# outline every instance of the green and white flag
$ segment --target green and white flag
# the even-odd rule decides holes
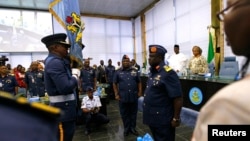
[[[209,30],[209,40],[208,51],[207,62],[209,63],[213,60],[214,56],[214,52],[213,41],[212,34]]]

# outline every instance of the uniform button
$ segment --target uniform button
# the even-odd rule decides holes
[[[67,107],[69,105],[67,101],[65,104]]]
[[[147,104],[144,103],[143,105],[145,106]]]
[[[146,97],[146,94],[144,94],[144,97]]]
[[[159,112],[156,113],[159,114]]]

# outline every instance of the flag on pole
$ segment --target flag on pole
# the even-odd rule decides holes
[[[211,63],[212,59],[213,61],[214,56],[214,52],[213,41],[212,34],[209,30],[209,40],[208,51],[207,62],[210,63]]]
[[[71,59],[74,59],[74,61],[78,61],[77,62],[82,64],[83,57],[82,54],[82,50],[84,47],[84,45],[82,43],[82,33],[85,28],[84,24],[85,23],[81,21],[81,17],[80,13],[79,2],[78,0],[50,0],[49,9],[49,11],[52,15],[65,30],[66,30],[69,41],[71,45],[70,51],[70,55]]]

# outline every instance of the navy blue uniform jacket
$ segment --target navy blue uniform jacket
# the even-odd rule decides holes
[[[46,59],[45,62],[45,69],[44,73],[45,83],[45,87],[49,96],[67,95],[70,94],[74,93],[74,89],[78,86],[76,78],[72,77],[70,73],[71,73],[70,67],[69,60],[64,59],[55,55],[50,53]],[[66,102],[54,103],[50,105],[60,108],[62,110],[63,114],[60,120],[63,121],[68,121],[75,120],[76,116],[76,98],[75,96],[75,100]]]
[[[171,121],[173,118],[174,109],[173,100],[176,97],[182,96],[182,91],[180,82],[178,77],[175,71],[174,71],[163,62],[160,63],[160,68],[157,70],[151,71],[148,78],[147,85],[144,95],[143,112],[143,123],[152,126],[158,127],[163,125],[167,125],[171,124]]]

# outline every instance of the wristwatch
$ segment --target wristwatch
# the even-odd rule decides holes
[[[175,118],[173,118],[173,121],[176,122],[180,122],[181,121],[180,117],[179,119]]]

